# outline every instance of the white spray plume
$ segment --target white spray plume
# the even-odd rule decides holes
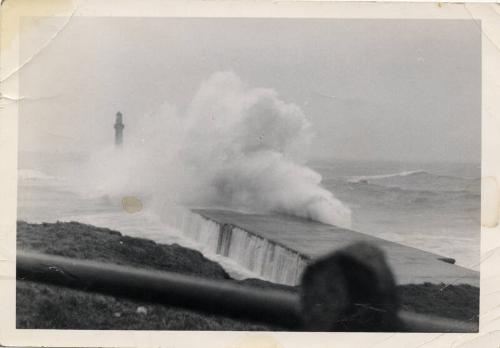
[[[274,90],[259,88],[249,89],[233,72],[218,72],[202,83],[186,111],[181,115],[167,103],[154,115],[142,117],[134,129],[126,128],[125,145],[121,152],[111,148],[93,157],[91,169],[92,186],[100,192],[117,196],[131,194],[163,203],[168,202],[190,206],[221,207],[245,211],[290,214],[344,227],[350,227],[350,210],[321,185],[321,176],[303,164],[306,150],[312,136],[310,124],[300,108],[293,104],[282,102]]]

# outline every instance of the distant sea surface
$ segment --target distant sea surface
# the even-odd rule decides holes
[[[352,211],[352,229],[386,239],[454,258],[458,264],[479,271],[480,230],[481,172],[479,164],[369,162],[335,161],[331,160],[311,162],[311,166],[323,176],[323,185],[335,194],[335,196],[350,207]]]
[[[404,163],[330,160],[311,161],[308,165],[321,174],[323,178],[322,185],[328,189],[352,211],[352,229],[361,232],[454,258],[459,265],[479,270],[480,220],[480,168],[478,164],[420,163]],[[183,245],[195,247],[164,223],[161,218],[149,212],[138,214],[124,214],[119,204],[108,197],[89,197],[74,190],[64,176],[62,168],[82,159],[68,155],[43,160],[35,156],[20,156],[18,190],[18,219],[30,222],[46,222],[74,220],[119,230],[124,233],[168,243],[176,242]]]

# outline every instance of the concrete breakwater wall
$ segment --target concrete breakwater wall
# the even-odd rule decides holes
[[[300,283],[300,276],[308,261],[307,257],[297,252],[231,224],[217,221],[203,215],[202,211],[185,212],[182,217],[176,221],[176,227],[188,237],[203,245],[204,249],[209,252],[230,258],[240,265],[263,279],[282,284],[293,285]]]
[[[277,283],[292,285],[300,283],[301,274],[309,261],[358,241],[369,242],[383,250],[398,284],[419,284],[427,282],[437,284],[467,284],[479,287],[479,272],[452,264],[453,260],[447,257],[354,231],[295,217],[279,215],[249,214],[225,210],[209,209],[193,209],[175,217],[175,225],[185,236],[201,244],[205,251],[227,257],[259,277]]]

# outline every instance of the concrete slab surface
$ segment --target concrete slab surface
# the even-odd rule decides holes
[[[398,284],[417,284],[425,282],[451,284],[467,284],[479,287],[479,272],[445,262],[439,259],[444,257],[436,254],[382,239],[358,232],[300,218],[282,215],[247,214],[233,211],[212,209],[192,209],[193,212],[220,224],[230,224],[258,236],[295,251],[309,259],[313,259],[344,247],[357,241],[365,241],[375,244],[383,250],[394,273]]]

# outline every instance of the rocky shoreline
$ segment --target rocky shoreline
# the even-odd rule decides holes
[[[218,316],[203,314],[187,310],[123,299],[26,281],[17,281],[16,326],[20,329],[45,329],[182,330],[280,330],[281,328],[230,319]],[[176,272],[214,279],[232,280],[229,276],[220,265],[205,258],[200,252],[177,245],[163,245],[150,240],[125,236],[116,231],[75,222],[64,222],[35,224],[19,221],[17,233],[17,250],[34,251],[68,257],[106,262],[143,268]],[[467,321],[477,321],[479,312],[479,289],[469,285],[448,286],[425,283],[427,284],[398,286],[398,291],[402,309]],[[296,287],[290,287],[254,279],[248,279],[241,281],[233,281],[251,286],[277,287],[291,291],[297,291]]]

